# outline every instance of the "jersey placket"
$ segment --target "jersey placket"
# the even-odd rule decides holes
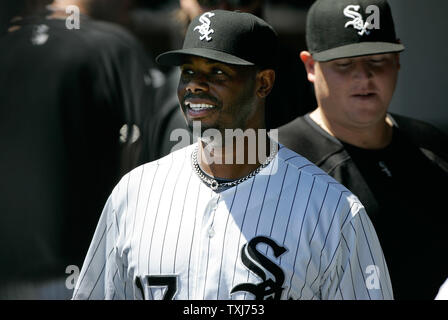
[[[207,206],[205,207],[204,212],[202,218],[200,236],[198,246],[196,270],[194,285],[195,286],[194,295],[194,299],[202,299],[205,291],[205,282],[209,261],[208,257],[210,248],[210,240],[214,237],[216,233],[214,223],[216,212],[218,208],[219,204],[220,196],[215,194],[208,202]]]

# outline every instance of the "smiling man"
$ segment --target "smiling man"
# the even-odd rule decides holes
[[[387,112],[396,86],[400,66],[399,53],[405,49],[396,36],[391,11],[386,0],[318,0],[310,9],[307,20],[307,42],[309,51],[301,52],[300,57],[306,69],[309,81],[314,84],[317,106],[316,110],[281,127],[278,132],[279,142],[309,159],[352,191],[364,204],[377,232],[386,256],[396,299],[434,299],[439,287],[447,276],[448,259],[439,252],[447,252],[448,248],[444,234],[448,222],[445,202],[448,165],[447,136],[426,123]]]
[[[256,79],[256,68],[228,64],[199,57],[188,57],[183,63],[181,69],[181,77],[178,94],[182,109],[191,129],[194,120],[200,121],[204,129],[213,128],[220,130],[231,128],[245,128],[248,122],[252,122],[251,128],[263,128],[264,120],[259,109],[254,108],[255,98],[253,94],[257,80],[264,81],[269,85],[261,89],[269,89],[259,92],[262,98],[266,97],[272,87],[275,76],[273,70],[263,70],[258,79]]]
[[[137,168],[124,177],[114,190],[106,204],[76,286],[74,299],[303,299],[389,299],[393,298],[388,272],[375,231],[361,203],[348,190],[303,157],[269,140],[266,134],[264,114],[265,100],[275,81],[274,63],[275,59],[276,33],[266,22],[248,13],[215,10],[198,16],[190,24],[182,49],[165,53],[158,57],[158,63],[180,66],[181,74],[178,89],[179,102],[190,129],[201,124],[201,136],[197,143],[172,153],[164,158]],[[215,141],[230,129],[237,140],[251,130],[257,133],[246,139],[241,150],[232,143]],[[258,155],[256,161],[236,162],[239,152],[250,153],[252,146]],[[225,163],[211,162],[212,153],[233,154]]]

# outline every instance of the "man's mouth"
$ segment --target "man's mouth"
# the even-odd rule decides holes
[[[203,103],[195,103],[185,102],[185,106],[193,111],[198,111],[209,110],[217,107],[214,105]]]
[[[353,94],[354,97],[365,98],[367,98],[372,97],[376,95],[374,92],[367,92],[365,93],[361,93]]]
[[[193,119],[196,118],[204,118],[208,116],[217,109],[217,105],[210,103],[212,102],[206,101],[200,101],[200,99],[190,99],[189,101],[185,101],[184,104],[186,108],[185,110],[189,117]]]

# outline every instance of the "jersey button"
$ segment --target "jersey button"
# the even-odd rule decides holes
[[[209,238],[213,238],[215,235],[215,231],[213,227],[210,227],[208,231],[208,234]]]

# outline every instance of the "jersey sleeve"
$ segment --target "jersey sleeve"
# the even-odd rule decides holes
[[[387,267],[379,241],[373,226],[363,207],[361,206],[354,212],[352,218],[342,227],[338,258],[331,272],[326,278],[322,286],[321,294],[323,299],[342,300],[389,300],[393,299],[392,287]]]
[[[105,205],[81,270],[73,295],[73,300],[95,300],[106,299],[115,300],[126,299],[126,288],[129,284],[126,278],[126,273],[127,267],[124,260],[120,257],[120,253],[117,244],[119,236],[119,225],[113,205],[112,194]]]
[[[436,297],[435,296],[435,300],[448,300],[448,279],[447,279],[440,288]]]

